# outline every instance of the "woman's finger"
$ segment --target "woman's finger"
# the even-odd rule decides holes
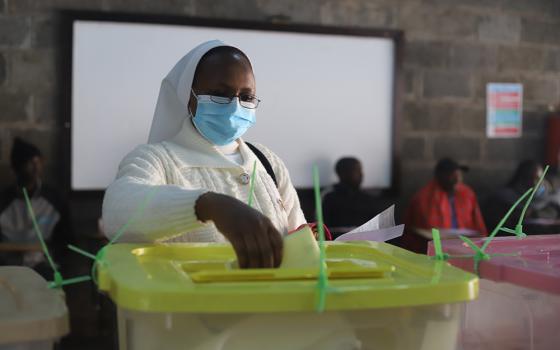
[[[255,239],[259,248],[261,260],[261,264],[260,267],[267,268],[272,268],[274,265],[274,258],[271,245],[270,238],[268,232],[268,226],[263,230],[255,233]]]
[[[230,241],[231,245],[232,244],[238,259],[238,264],[240,268],[247,268],[249,264],[247,248],[246,249],[245,243],[243,239],[238,239],[235,241]]]
[[[257,231],[254,235],[247,234],[243,235],[243,239],[245,243],[245,247],[247,248],[247,257],[248,263],[247,268],[258,268],[262,266],[262,258],[260,249],[257,241],[255,235],[259,234]]]

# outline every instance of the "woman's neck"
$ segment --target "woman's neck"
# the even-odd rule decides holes
[[[234,141],[229,144],[222,146],[216,146],[216,147],[222,154],[227,155],[233,154],[238,152],[239,146],[238,142],[236,141]]]

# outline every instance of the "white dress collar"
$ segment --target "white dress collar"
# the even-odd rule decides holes
[[[229,153],[232,149],[235,150],[235,145],[228,145],[227,147],[214,145],[200,135],[188,117],[184,119],[181,130],[172,138],[168,141],[163,141],[164,145],[180,156],[181,160],[186,166],[195,167],[226,168],[238,167],[240,166],[224,156],[224,152]],[[258,159],[241,138],[234,141],[238,144],[237,148],[243,159],[242,167],[247,170],[252,169],[254,161]]]

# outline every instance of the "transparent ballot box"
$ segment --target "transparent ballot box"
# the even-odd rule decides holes
[[[0,350],[43,350],[52,349],[55,342],[69,332],[68,313],[62,291],[48,288],[48,283],[38,274],[30,268],[17,266],[0,266]]]
[[[212,243],[182,243],[162,245],[118,244],[107,247],[104,262],[98,266],[99,289],[108,294],[117,306],[120,349],[193,349],[197,350],[280,349],[454,349],[457,342],[465,303],[477,297],[478,277],[444,263],[383,243],[361,241],[357,242],[327,242],[325,247],[327,284],[320,284],[319,268],[237,269],[232,245]]]
[[[460,341],[464,349],[535,349],[560,349],[560,235],[548,235],[544,236],[529,236],[524,238],[510,237],[495,237],[484,252],[491,256],[489,260],[484,260],[479,263],[477,268],[480,278],[480,294],[477,300],[467,305]],[[462,240],[443,240],[442,247],[444,252],[453,256],[469,254],[473,252]],[[467,271],[475,271],[475,264],[472,258],[450,258],[450,263]],[[472,241],[480,247],[485,239],[476,239]],[[434,254],[433,243],[429,243],[429,254]]]

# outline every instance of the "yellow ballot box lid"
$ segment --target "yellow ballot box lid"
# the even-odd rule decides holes
[[[54,340],[66,335],[69,331],[68,315],[63,292],[59,290],[48,288],[48,283],[38,274],[30,268],[18,266],[0,266],[0,345],[4,344],[23,343],[42,340]]]
[[[319,267],[264,269],[237,269],[235,253],[231,245],[214,243],[174,243],[170,244],[116,244],[107,247],[104,260],[98,267],[98,278],[99,288],[107,293],[120,308],[149,312],[236,313],[314,311]],[[357,242],[326,242],[326,258],[328,285],[325,310],[345,310],[413,306],[462,302],[476,298],[478,293],[478,280],[476,276],[453,267],[446,262],[433,260],[428,256],[416,254],[385,243],[361,241]]]

